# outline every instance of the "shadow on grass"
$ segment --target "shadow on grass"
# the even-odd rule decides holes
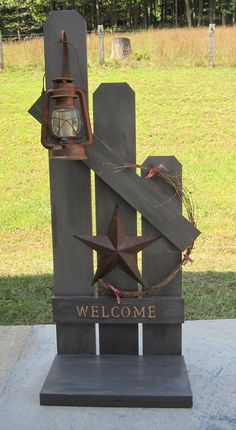
[[[52,323],[52,316],[51,301],[53,293],[53,276],[49,274],[42,275],[29,275],[0,277],[0,325],[39,324]]]
[[[183,272],[183,294],[185,301],[185,319],[227,319],[236,318],[236,272],[219,272],[208,271],[204,272]]]
[[[49,274],[42,275],[29,275],[9,277],[0,277],[0,325],[35,324],[41,324],[52,323],[52,310],[51,301],[53,293],[53,276]],[[236,318],[236,273],[232,272],[184,272],[183,277],[183,295],[185,299],[185,311],[186,319],[205,319]]]

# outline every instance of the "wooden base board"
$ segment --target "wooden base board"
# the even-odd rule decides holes
[[[140,407],[187,408],[192,407],[192,395],[184,360],[184,356],[173,356],[169,355],[157,356],[115,355],[103,355],[99,356],[89,355],[56,355],[40,394],[40,405],[119,407]]]

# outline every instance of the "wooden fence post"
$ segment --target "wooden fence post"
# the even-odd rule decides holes
[[[215,24],[209,24],[209,66],[213,67],[214,65],[214,51],[215,33]]]
[[[0,70],[3,70],[4,68],[4,61],[3,50],[2,35],[0,30]]]
[[[103,25],[98,25],[97,30],[98,34],[99,46],[99,64],[102,65],[104,64],[105,60],[104,42],[104,30]]]

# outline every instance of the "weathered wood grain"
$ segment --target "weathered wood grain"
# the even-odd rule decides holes
[[[94,94],[94,133],[112,150],[122,159],[135,163],[136,159],[135,124],[135,96],[133,90],[126,84],[101,84]],[[115,192],[96,174],[96,216],[97,234],[106,234],[116,204],[118,204],[125,226],[128,235],[136,235],[137,228],[136,211]],[[133,354],[138,352],[138,326],[125,325],[127,327],[111,326],[100,324],[100,350],[101,354],[114,354],[118,353]],[[118,268],[103,279],[117,285],[125,285],[127,289],[137,289],[137,283],[119,268]]]
[[[94,133],[120,157],[125,160],[135,163],[136,157],[135,127],[135,96],[133,90],[126,84],[116,84],[101,84],[94,94]],[[122,216],[126,231],[128,235],[136,235],[136,211],[116,193],[101,179],[96,174],[96,221],[97,233],[102,235],[106,234],[116,204],[118,204],[120,212]],[[100,353],[111,353],[124,352],[124,343],[127,347],[126,353],[137,353],[138,347],[138,332],[137,327],[127,325],[125,330],[118,327],[110,327],[100,324]],[[103,279],[118,286],[124,285],[131,290],[137,289],[137,283],[126,274],[121,269],[117,268]],[[122,330],[122,336],[119,336],[119,330]]]
[[[109,147],[125,160],[135,163],[136,159],[135,126],[135,96],[133,90],[126,84],[101,84],[94,94],[94,133],[105,142],[109,142]],[[116,205],[117,203],[126,229],[127,235],[136,235],[137,231],[136,211],[96,175],[95,179],[96,197],[96,222],[97,234],[106,235]],[[128,285],[131,290],[137,289],[137,282],[131,278],[120,269],[116,269],[104,279],[109,282],[118,284]]]
[[[91,234],[91,207],[90,184],[90,172],[82,163],[74,161],[52,160],[50,164],[51,199],[52,217],[53,248],[54,256],[54,273],[55,285],[54,290],[55,294],[60,295],[70,294],[71,295],[92,295],[93,291],[91,285],[93,277],[92,264],[92,252],[88,247],[74,238],[74,234],[80,235],[87,234]]]
[[[143,251],[143,275],[146,285],[151,286],[156,284],[166,277],[175,266],[181,262],[181,252],[170,242],[164,236],[162,238]],[[144,323],[143,330],[143,350],[144,354],[181,354],[181,324],[167,325],[156,325],[148,326]],[[158,176],[147,181],[150,187],[160,189],[165,196],[165,200],[161,204],[166,206],[170,212],[178,210],[181,214],[181,201],[170,186]],[[167,173],[172,176],[177,176],[181,184],[182,172],[181,164],[177,161],[175,157],[150,157],[142,164],[149,169],[159,164],[163,164],[167,169]],[[181,296],[182,275],[180,271],[173,280],[155,294],[162,297]],[[142,224],[143,234],[157,234],[157,231],[143,217]],[[142,175],[145,176],[147,172],[143,171]],[[157,206],[157,211],[160,209]]]
[[[95,330],[90,328],[94,328],[94,324],[83,324],[83,325],[72,323],[62,323],[58,322],[57,325],[57,350],[58,354],[95,354]]]
[[[162,324],[158,325],[156,324],[150,325],[144,324],[143,329],[143,353],[145,356],[154,355],[181,355],[182,347],[182,335],[181,324]]]
[[[91,234],[91,205],[90,182],[90,171],[84,164],[79,161],[51,160],[50,165],[50,182],[52,217],[53,251],[55,284],[54,289],[55,295],[77,295],[84,294],[88,295],[92,294],[91,282],[93,275],[92,251],[74,239],[73,234]],[[79,65],[76,50],[69,44],[69,56],[70,70],[76,84],[87,91],[87,67],[86,44],[86,24],[83,18],[75,11],[56,11],[51,14],[44,26],[46,83],[47,89],[52,88],[52,79],[61,75],[62,71],[62,46],[59,42],[61,29],[66,31],[68,40],[79,51]],[[83,353],[95,351],[94,330],[94,324],[87,327],[77,326],[69,328],[61,324],[57,327],[58,345],[59,353]],[[86,331],[86,343],[73,342],[73,338],[82,339]]]
[[[158,356],[140,357],[133,355],[114,355],[97,357],[92,355],[74,356],[56,356],[40,394],[40,404],[45,405],[112,407],[176,407],[192,407],[192,395],[188,379],[184,358],[180,356]],[[141,428],[133,418],[134,425],[130,425],[129,428]],[[135,413],[131,412],[132,418]],[[173,414],[178,413],[173,410]],[[97,427],[101,427],[100,422]]]

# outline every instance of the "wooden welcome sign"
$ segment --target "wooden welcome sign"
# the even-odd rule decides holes
[[[53,310],[55,322],[86,323],[99,323],[103,324],[108,323],[118,324],[131,323],[136,324],[140,322],[147,324],[179,324],[184,322],[184,318],[183,299],[176,297],[155,297],[147,299],[122,299],[122,303],[118,304],[109,298],[105,298],[99,299],[91,297],[82,297],[76,298],[71,297],[65,298],[55,297],[53,300]]]
[[[135,93],[126,83],[101,84],[93,96],[93,144],[86,150],[87,158],[81,161],[53,160],[49,162],[52,217],[54,271],[54,288],[53,313],[57,331],[57,353],[40,394],[41,405],[131,406],[152,407],[192,407],[192,396],[181,348],[181,325],[184,320],[184,308],[181,296],[181,269],[162,288],[153,289],[175,266],[181,265],[182,251],[189,247],[200,232],[182,216],[181,200],[171,187],[157,176],[148,181],[136,174],[134,169],[121,169],[117,171],[116,166],[136,163],[135,134]],[[53,79],[60,75],[62,64],[60,36],[62,30],[67,34],[70,73],[75,79],[75,85],[87,93],[86,23],[76,11],[56,11],[50,15],[44,27],[45,44],[46,88],[51,88]],[[149,170],[158,165],[164,165],[170,175],[181,178],[181,164],[173,157],[151,156],[142,164]],[[30,112],[38,121],[42,122],[42,97],[31,107]],[[95,172],[95,213],[92,217],[91,198],[91,171]],[[137,212],[142,215],[142,236],[137,236]],[[97,251],[97,271],[93,266],[93,250]],[[94,286],[101,281],[107,289],[98,288],[94,295]],[[142,266],[137,263],[137,252],[142,252]],[[92,235],[92,223],[96,223],[96,235]],[[142,337],[140,333],[140,324],[142,324]]]

